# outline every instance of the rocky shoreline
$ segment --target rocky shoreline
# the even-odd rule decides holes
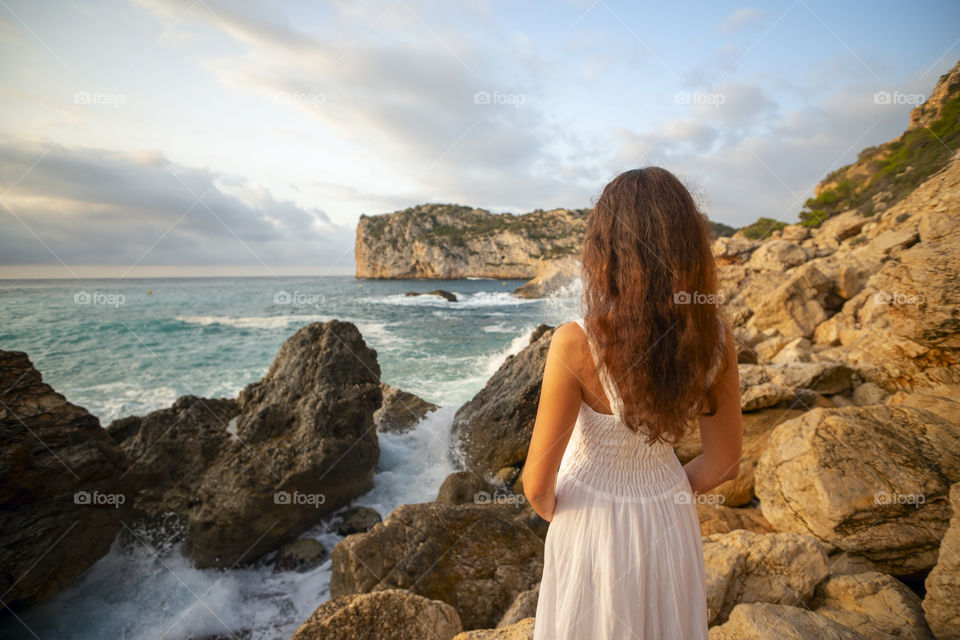
[[[386,514],[346,505],[370,489],[380,450],[378,433],[411,429],[437,406],[381,381],[377,356],[352,323],[333,320],[304,326],[284,343],[266,375],[233,398],[180,397],[171,408],[115,421],[104,430],[96,418],[47,386],[24,352],[0,352],[0,434],[0,556],[3,562],[0,589],[9,608],[24,608],[50,597],[102,557],[130,523],[174,519],[186,554],[197,567],[231,568],[254,562],[271,562],[280,570],[308,568],[331,558],[330,595],[294,633],[294,640],[368,637],[464,640],[531,638],[547,525],[525,504],[519,478],[536,413],[544,362],[554,327],[540,325],[522,351],[507,358],[481,391],[455,413],[450,433],[461,470],[447,477],[433,501],[401,506]],[[703,536],[711,640],[768,638],[945,639],[960,637],[960,266],[960,159],[957,155],[900,201],[878,198],[872,216],[852,209],[830,217],[821,226],[786,225],[761,241],[738,233],[715,241],[725,313],[737,339],[744,431],[740,476],[718,487],[696,504]],[[332,521],[345,538],[331,550],[302,534],[319,521]],[[682,463],[701,453],[699,435],[693,432],[675,446]]]

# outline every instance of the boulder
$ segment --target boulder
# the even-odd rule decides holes
[[[889,394],[880,386],[873,383],[868,382],[858,385],[854,390],[852,396],[853,403],[859,406],[864,406],[883,403],[887,398]]]
[[[960,425],[960,385],[940,385],[912,392],[900,391],[896,392],[886,399],[887,404],[898,406],[908,406],[928,410],[953,423]]]
[[[882,640],[933,640],[923,614],[920,598],[899,580],[881,572],[866,572],[857,574],[830,576],[818,585],[810,605],[815,612],[857,631],[868,638]]]
[[[953,424],[926,410],[873,404],[869,406],[812,410],[775,428],[755,471],[755,490],[765,517],[777,530],[808,534],[838,548],[870,558],[883,571],[900,576],[934,566],[937,549],[950,517],[946,497],[949,486],[960,479],[960,433]]]
[[[361,506],[355,506],[347,509],[341,516],[341,522],[337,530],[338,535],[344,536],[367,531],[383,519],[376,510],[369,507]]]
[[[737,264],[746,262],[754,250],[761,245],[760,241],[739,237],[730,236],[728,237],[720,237],[715,240],[712,246],[712,252],[718,264],[723,265]]]
[[[524,510],[514,505],[452,505],[432,502],[399,506],[369,531],[344,538],[334,549],[330,593],[337,596],[396,588],[407,589],[422,596],[447,602],[457,610],[466,630],[495,626],[519,594],[539,584],[543,563],[543,541],[520,520]]]
[[[790,338],[801,336],[811,338],[817,325],[827,319],[828,315],[825,308],[828,304],[827,298],[833,291],[833,281],[819,270],[811,263],[805,263],[793,269],[787,274],[773,271],[764,273],[779,276],[772,282],[759,281],[754,285],[752,280],[748,285],[755,293],[744,292],[752,299],[749,307],[755,312],[747,324],[761,330],[776,329],[785,337]]]
[[[926,594],[922,603],[927,621],[935,637],[939,640],[956,639],[960,638],[960,565],[960,482],[951,487],[949,496],[952,509],[952,519],[940,545],[937,563],[925,580]]]
[[[213,462],[235,436],[230,433],[230,424],[240,411],[236,400],[226,398],[208,399],[185,395],[177,399],[171,407],[155,411],[141,417],[133,416],[114,421],[106,430],[117,442],[132,463],[124,480],[137,511],[148,517],[154,517],[173,512],[186,521],[193,506],[203,477]]]
[[[552,327],[533,335],[530,344],[517,354],[508,356],[481,391],[456,411],[452,427],[455,444],[466,467],[491,481],[497,472],[505,466],[521,467],[525,459],[538,407],[541,383],[547,354],[553,334]]]
[[[280,548],[274,564],[274,572],[289,571],[295,571],[302,572],[307,571],[321,564],[329,557],[329,553],[322,543],[312,538],[304,538],[287,544]]]
[[[374,421],[379,432],[404,432],[413,428],[429,413],[438,409],[438,405],[429,402],[412,393],[391,386],[381,381],[381,389],[383,396],[381,406],[374,412]]]
[[[264,378],[247,386],[238,397],[237,439],[229,442],[204,476],[197,495],[198,506],[191,513],[184,552],[198,567],[227,567],[252,560],[290,540],[372,487],[379,448],[372,415],[382,402],[376,352],[367,347],[355,325],[335,320],[313,323],[302,328],[284,343]]]
[[[535,618],[531,617],[507,626],[494,629],[486,629],[463,632],[454,638],[454,640],[532,640],[535,626]]]
[[[386,640],[421,640],[428,638],[439,640],[449,640],[462,631],[462,626],[455,610],[449,605],[443,602],[426,598],[402,589],[390,589],[377,592],[336,597],[321,604],[305,622],[300,625],[290,640],[354,640],[358,638]]]
[[[738,604],[732,611],[726,623],[709,629],[709,640],[806,640],[815,638],[819,640],[870,640],[866,636],[821,614],[796,606],[759,602],[750,604]]]
[[[756,270],[764,270],[785,271],[802,263],[808,259],[807,253],[799,244],[783,239],[775,239],[763,243],[753,252],[747,264],[748,268]]]
[[[40,373],[23,352],[0,351],[0,539],[0,593],[4,604],[9,607],[27,606],[49,597],[67,585],[107,553],[129,512],[130,500],[121,481],[129,463],[121,450],[100,425],[98,419],[83,408],[72,404],[43,381]]]
[[[709,535],[703,540],[707,587],[708,616],[710,624],[725,620],[736,605],[743,603],[763,602],[796,605],[804,603],[813,595],[814,587],[828,575],[827,555],[821,544],[813,536],[785,533],[760,534],[740,529],[729,533]]]
[[[506,627],[528,618],[534,618],[536,614],[540,589],[540,585],[538,584],[533,588],[520,593],[516,598],[511,606],[507,610],[497,625],[498,628]]]
[[[456,295],[448,291],[440,289],[436,289],[428,292],[422,292],[410,291],[405,293],[405,296],[410,297],[425,295],[432,295],[441,297],[450,302],[455,302],[458,300]]]
[[[735,508],[719,504],[712,504],[705,502],[697,502],[696,506],[702,535],[707,536],[719,533],[728,533],[738,529],[744,529],[756,533],[773,533],[774,531],[767,520],[763,516],[759,508],[753,507],[743,507]]]
[[[472,471],[466,470],[449,474],[443,482],[438,492],[437,501],[447,504],[473,504],[477,502],[478,495],[485,493],[489,494],[493,492],[493,486],[482,478]]]

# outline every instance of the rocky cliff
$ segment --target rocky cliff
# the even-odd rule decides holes
[[[510,279],[534,277],[541,262],[579,253],[581,241],[586,228],[587,211],[559,209],[548,211],[536,211],[525,215],[494,214],[484,210],[449,204],[425,204],[394,213],[361,217],[357,229],[355,252],[357,278],[447,278],[484,277]]]
[[[960,143],[960,62],[951,71],[941,77],[924,103],[913,109],[908,127],[899,137],[886,143],[863,149],[855,162],[830,173],[815,189],[815,197],[808,200],[800,216],[804,225],[816,227],[831,216],[854,208],[867,217],[886,210],[900,201],[949,162]],[[875,100],[882,102],[893,100],[892,94],[881,92],[875,95]]]
[[[542,274],[551,264],[570,261],[580,255],[589,213],[587,209],[538,210],[525,214],[495,214],[485,210],[451,204],[425,204],[397,212],[371,216],[362,215],[358,224],[355,249],[356,278],[427,278],[436,279],[474,277],[505,279],[529,279]],[[719,236],[732,234],[733,228],[713,222],[714,233]]]

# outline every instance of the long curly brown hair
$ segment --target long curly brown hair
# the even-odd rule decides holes
[[[716,266],[711,250],[712,236],[706,216],[700,212],[690,192],[671,172],[657,166],[628,170],[609,182],[590,214],[582,259],[584,325],[599,359],[622,398],[619,415],[633,431],[646,434],[652,444],[658,440],[674,443],[691,427],[697,414],[716,412],[716,399],[709,385],[721,374],[724,330],[718,306]]]

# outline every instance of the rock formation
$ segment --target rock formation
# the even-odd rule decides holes
[[[108,551],[129,512],[130,500],[122,477],[127,467],[127,458],[101,427],[98,419],[83,408],[72,404],[46,384],[25,353],[0,351],[0,567],[0,590],[4,604],[11,607],[25,606],[49,597],[67,585]]]
[[[379,447],[372,415],[382,401],[376,352],[367,347],[354,324],[332,320],[305,326],[284,343],[266,375],[240,392],[235,439],[231,439],[204,475],[188,525],[185,553],[199,566],[229,566],[255,558],[298,535],[325,516],[372,488]]]
[[[509,504],[455,505],[431,502],[400,506],[369,531],[346,537],[334,549],[330,592],[333,597],[396,588],[404,589],[433,600],[441,600],[456,608],[465,629],[495,626],[519,594],[534,587],[539,582],[543,564],[543,541],[522,523],[523,509]]]

